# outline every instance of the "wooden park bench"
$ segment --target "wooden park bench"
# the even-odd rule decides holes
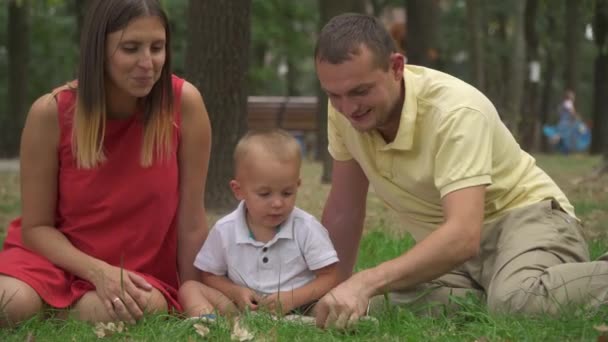
[[[301,97],[261,96],[248,96],[248,127],[251,129],[257,129],[280,128],[290,131],[296,131],[315,132],[317,129],[316,115],[317,105],[317,98],[311,96]]]
[[[310,153],[315,151],[317,136],[317,101],[316,97],[309,96],[303,97],[261,96],[248,96],[248,114],[247,121],[249,129],[257,129],[280,128],[284,129],[292,133],[300,143],[303,149],[303,153],[308,156]]]

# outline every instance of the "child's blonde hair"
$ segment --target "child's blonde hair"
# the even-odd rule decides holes
[[[259,148],[275,157],[282,162],[296,162],[299,170],[301,163],[301,148],[297,140],[289,133],[282,129],[274,128],[276,129],[252,130],[248,132],[240,139],[235,148],[234,153],[234,162],[235,174],[239,169],[240,165],[249,157],[253,155],[254,151]]]

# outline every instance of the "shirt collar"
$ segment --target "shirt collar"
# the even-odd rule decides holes
[[[264,246],[270,246],[280,239],[294,239],[293,232],[294,216],[295,208],[290,214],[286,220],[278,227],[278,232],[269,242],[265,243],[256,240],[252,237],[246,219],[246,211],[245,202],[241,201],[235,211],[236,217],[235,221],[236,227],[236,244],[250,244]]]
[[[393,149],[398,150],[410,150],[412,149],[417,113],[417,89],[415,88],[413,79],[414,75],[404,66],[404,72],[403,79],[405,90],[404,103],[401,112],[401,116],[398,130],[395,139],[390,143],[385,145],[380,149],[385,150]]]

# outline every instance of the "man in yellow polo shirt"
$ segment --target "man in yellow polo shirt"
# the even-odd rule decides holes
[[[596,306],[608,300],[608,261],[590,262],[587,248],[572,206],[563,193],[547,174],[537,167],[533,158],[521,149],[501,120],[494,106],[482,93],[459,79],[431,69],[405,65],[405,57],[398,53],[390,36],[379,21],[367,15],[347,14],[333,18],[323,29],[318,40],[315,55],[317,74],[322,87],[329,97],[328,120],[329,151],[333,158],[332,184],[322,220],[329,231],[340,258],[341,275],[345,281],[320,300],[317,310],[317,325],[343,327],[355,321],[367,311],[371,297],[388,292],[391,302],[431,309],[448,306],[451,296],[472,293],[485,298],[491,312],[557,313],[562,305]],[[367,192],[370,184],[380,199],[401,217],[404,229],[412,233],[417,243],[413,248],[396,258],[351,276],[363,227]]]

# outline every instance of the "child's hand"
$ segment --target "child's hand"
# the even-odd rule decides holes
[[[292,293],[288,291],[283,292],[278,292],[267,296],[262,299],[260,305],[270,311],[275,312],[278,314],[285,314],[289,312],[294,309],[292,298]]]
[[[247,308],[254,311],[257,310],[258,306],[260,302],[260,296],[254,291],[248,288],[244,287],[239,287],[236,291],[233,299],[237,305],[240,310],[244,310]]]

